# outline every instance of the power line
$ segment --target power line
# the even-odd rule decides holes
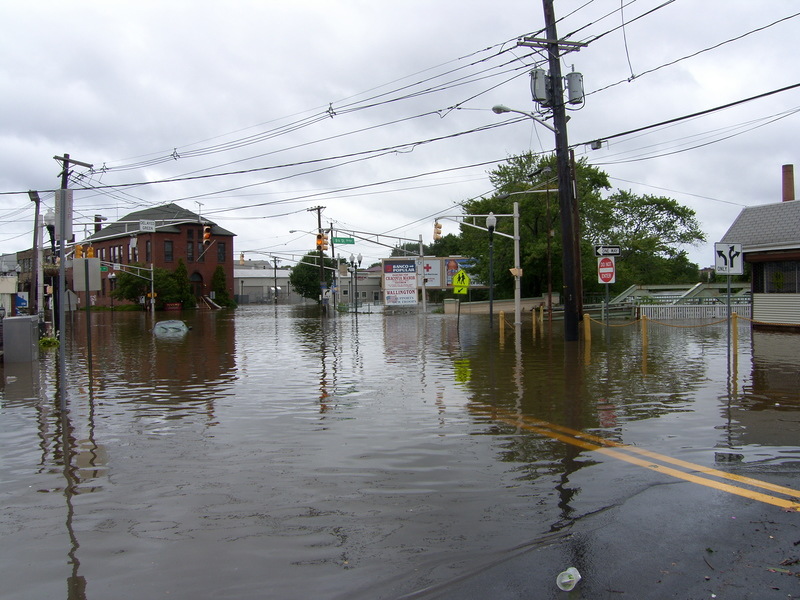
[[[647,130],[709,114],[735,106],[800,87],[800,83],[797,83],[767,92],[705,110],[678,117],[619,133],[601,137],[588,141],[572,145],[571,147],[586,145],[590,144],[594,141],[603,140],[603,141],[629,135]]]

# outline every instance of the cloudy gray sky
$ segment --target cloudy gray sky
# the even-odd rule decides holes
[[[553,133],[530,120],[492,114],[495,103],[532,111],[527,71],[544,60],[536,51],[515,44],[519,37],[540,32],[544,25],[541,0],[383,0],[75,1],[70,3],[48,1],[0,3],[0,254],[31,247],[34,208],[26,190],[40,190],[45,209],[51,206],[61,167],[52,157],[66,154],[95,168],[74,170],[76,235],[81,238],[96,213],[114,221],[135,210],[174,201],[236,233],[235,251],[253,259],[298,256],[313,247],[312,236],[288,230],[314,230],[318,205],[326,227],[430,241],[435,215],[458,213],[458,202],[492,192],[486,173],[508,155],[554,150]],[[674,198],[695,210],[710,243],[687,251],[701,266],[713,264],[712,248],[744,206],[781,201],[781,165],[798,161],[800,87],[698,117],[628,135],[616,135],[800,83],[795,51],[800,8],[793,0],[559,0],[554,3],[560,37],[589,45],[564,57],[562,70],[583,73],[586,105],[570,113],[569,139],[577,155],[608,172],[614,187]],[[361,252],[368,263],[385,255],[383,247],[361,241],[343,252]],[[583,143],[610,137],[598,151]]]

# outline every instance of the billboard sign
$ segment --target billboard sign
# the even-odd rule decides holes
[[[417,304],[417,275],[416,260],[385,260],[383,266],[384,301],[386,306],[412,306]]]

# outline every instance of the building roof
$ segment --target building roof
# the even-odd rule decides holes
[[[91,235],[86,239],[95,241],[119,237],[127,237],[133,234],[142,233],[140,227],[140,220],[156,221],[156,231],[160,233],[176,233],[180,231],[178,225],[187,223],[210,224],[212,228],[212,235],[234,236],[235,234],[223,228],[193,212],[183,208],[174,203],[170,203],[165,205],[149,208],[127,214],[119,221],[111,223]]]
[[[275,278],[284,279],[290,276],[290,269],[282,268],[275,270],[271,268],[267,269],[251,269],[234,267],[234,279],[267,279],[271,280]]]
[[[788,201],[744,208],[720,241],[730,243],[741,243],[743,248],[744,252],[761,252],[779,250],[796,249],[800,248],[800,201]]]

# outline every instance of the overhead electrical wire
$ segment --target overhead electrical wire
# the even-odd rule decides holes
[[[777,25],[786,21],[800,16],[800,12],[798,12],[779,19],[763,26],[753,29],[741,34],[683,56],[644,71],[636,75],[634,79],[638,79],[645,75],[653,73],[667,67],[672,66],[681,62],[698,56],[739,40]],[[621,84],[631,82],[630,77],[585,93],[586,97],[606,90]],[[601,38],[604,34],[591,39],[589,43],[596,41]]]
[[[414,90],[413,87],[434,80],[442,75],[437,75],[421,81],[410,84],[382,94],[374,95],[359,102],[352,102],[349,104],[343,104],[340,111],[335,114],[344,114],[403,100],[417,97],[426,94],[433,93],[483,80],[487,78],[496,76],[500,73],[491,74],[491,72],[503,68],[507,68],[510,63],[504,63],[504,65],[490,67],[478,73],[456,78],[449,81],[420,90]],[[292,133],[303,127],[331,118],[332,115],[324,111],[291,124],[284,125],[269,132],[263,132],[228,142],[218,144],[201,149],[188,151],[188,156],[202,156],[206,154],[211,154],[219,152],[224,152],[258,142],[263,140],[258,136],[269,135],[266,139]],[[221,173],[208,174],[195,177],[176,177],[164,179],[152,182],[142,182],[138,184],[97,185],[78,189],[89,189],[104,190],[104,193],[111,195],[114,189],[114,193],[125,193],[122,188],[132,187],[139,185],[149,185],[153,183],[167,183],[183,181],[187,181],[193,179],[203,179],[209,177],[216,177],[231,176],[263,170],[271,169],[275,169],[304,164],[310,164],[317,161],[303,161],[298,163],[283,165],[279,165],[261,168]],[[758,31],[761,31],[776,24],[798,16],[800,12],[783,18],[770,24],[748,32],[687,56],[675,60],[639,74],[638,77],[643,75],[698,55],[749,35]],[[622,25],[599,35],[589,38],[591,43],[596,41],[625,25],[633,22],[673,2],[675,0],[670,0],[632,20],[626,21],[624,20]],[[460,70],[488,61],[509,51],[509,49],[502,49],[497,53],[453,70],[447,72],[448,74],[457,72]],[[105,169],[97,172],[100,176],[112,170],[120,170],[138,168],[142,166],[132,166],[127,167],[120,167]],[[460,103],[452,105],[448,110],[458,108],[465,102],[481,95],[481,92]],[[177,159],[173,155],[151,160],[155,161],[173,161]],[[573,14],[592,3],[593,0],[590,0],[570,14]],[[150,166],[157,164],[151,161],[143,161],[138,164]],[[608,86],[601,88],[589,93],[592,94],[605,90],[613,86]],[[404,91],[408,92],[404,95],[387,99],[392,94],[398,94]],[[482,128],[477,128],[461,134],[474,133],[482,130]],[[384,101],[373,104],[364,104],[364,102],[373,102],[384,97]],[[513,67],[517,70],[528,69],[527,65]],[[366,154],[380,151],[364,151],[356,154]],[[232,164],[246,160],[251,160],[251,158],[238,160],[227,164]],[[217,191],[208,195],[217,195],[225,191]],[[631,133],[632,132],[626,132],[621,134],[615,134],[615,137]],[[508,124],[517,121],[507,121],[500,125]],[[632,0],[623,6],[628,6],[636,0]],[[446,139],[452,136],[444,136],[436,139]],[[335,168],[335,166],[343,166],[348,162],[341,165],[337,165],[326,168]],[[647,128],[654,128],[660,124],[656,124]],[[277,150],[265,154],[272,154],[281,150]],[[318,142],[309,142],[301,145],[306,145]],[[525,73],[514,75],[516,77],[524,75]],[[201,171],[220,167],[210,167]],[[126,200],[131,203],[137,202],[134,200]],[[324,160],[333,160],[336,158],[332,157]],[[484,51],[478,50],[474,55]],[[501,161],[490,161],[490,164]],[[622,11],[622,4],[618,10]],[[405,145],[399,145],[397,147],[407,146]],[[142,201],[145,205],[148,202]],[[177,158],[181,158],[180,153]],[[383,125],[372,126],[378,127]],[[525,119],[517,119],[521,121]],[[377,154],[373,158],[381,154]]]
[[[618,133],[599,137],[594,140],[586,141],[575,144],[571,144],[571,147],[584,146],[598,140],[604,141],[630,135],[644,131],[687,120],[713,113],[753,101],[798,88],[800,88],[800,83],[797,83],[728,103],[708,109],[669,119],[656,123],[644,126]]]

